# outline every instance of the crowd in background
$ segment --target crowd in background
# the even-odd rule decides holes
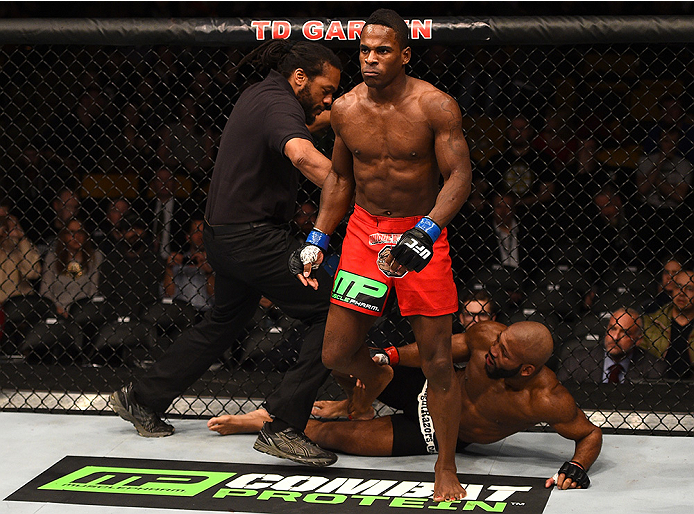
[[[144,364],[213,303],[214,280],[201,240],[205,195],[223,125],[242,87],[262,75],[250,67],[234,68],[246,50],[159,47],[80,49],[79,66],[66,64],[64,49],[3,48],[3,74],[11,80],[0,91],[5,113],[0,239],[2,243],[3,352],[37,359],[71,359],[97,366],[123,357],[123,349],[146,348],[141,358],[124,361]],[[587,336],[607,329],[607,320],[622,306],[643,315],[643,346],[656,358],[678,368],[668,378],[687,378],[691,373],[691,304],[685,272],[690,272],[694,238],[694,197],[691,193],[694,153],[694,130],[687,110],[692,93],[685,80],[655,80],[663,61],[690,77],[694,69],[685,56],[660,56],[639,64],[647,73],[639,77],[631,66],[621,75],[602,75],[605,65],[628,61],[632,52],[605,48],[559,56],[523,49],[456,48],[433,45],[424,49],[410,71],[452,94],[462,108],[473,161],[473,189],[467,204],[448,227],[455,278],[463,291],[488,291],[507,320],[539,314],[555,331],[558,351],[583,345]],[[311,229],[319,191],[305,182],[293,227],[297,238]],[[259,307],[266,335],[283,324],[267,301]],[[54,82],[52,91],[26,90],[35,72]],[[318,138],[318,145],[330,152],[330,131]],[[347,80],[358,81],[358,70],[350,70],[345,56]],[[596,332],[584,328],[595,317],[602,319]],[[666,351],[676,339],[678,351]],[[334,245],[332,266],[340,249]]]

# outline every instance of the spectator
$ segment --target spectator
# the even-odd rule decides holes
[[[91,173],[98,170],[98,164],[106,149],[110,147],[117,134],[117,130],[111,119],[104,113],[108,100],[98,86],[89,86],[79,98],[76,107],[66,116],[55,115],[49,122],[49,127],[44,136],[46,143],[43,149],[44,157],[48,160],[57,159],[74,172],[79,168],[87,173]]]
[[[55,195],[55,184],[66,184],[73,175],[72,171],[55,160],[48,161],[43,157],[34,143],[18,141],[17,145],[22,145],[22,153],[1,179],[1,189],[4,197],[11,201],[13,211],[20,217],[20,221],[27,231],[27,235],[31,241],[39,241],[50,224],[49,214],[51,210],[50,204]]]
[[[667,364],[667,378],[682,379],[690,378],[692,374],[692,362],[694,362],[694,300],[694,271],[691,266],[685,266],[673,279],[675,288],[673,301],[667,304],[653,313],[644,316],[644,337],[640,345],[658,358],[662,358]]]
[[[648,155],[657,151],[663,132],[676,127],[682,135],[678,142],[677,146],[679,153],[685,157],[689,162],[694,162],[694,128],[687,118],[686,113],[679,99],[670,94],[665,94],[659,100],[659,104],[661,115],[656,124],[649,130],[646,138],[643,143],[644,152]]]
[[[148,224],[150,232],[154,237],[154,244],[158,254],[164,263],[172,253],[180,251],[185,243],[186,233],[186,226],[189,221],[192,210],[188,208],[188,202],[177,195],[181,185],[174,173],[166,168],[161,168],[156,173],[149,185],[149,189],[153,195],[152,199],[144,204],[139,201],[136,209]]]
[[[182,300],[192,305],[197,311],[202,312],[209,310],[213,304],[215,275],[208,261],[203,242],[203,229],[204,219],[200,215],[191,220],[187,238],[189,249],[184,253],[173,253],[168,260],[164,282],[164,297]]]
[[[652,313],[672,301],[676,290],[676,286],[673,279],[676,274],[682,270],[682,266],[685,260],[681,255],[675,254],[667,257],[662,260],[662,271],[660,274],[660,280],[657,285],[657,292],[656,296],[644,305],[642,311],[645,313]]]
[[[546,158],[539,153],[531,144],[534,134],[534,130],[527,119],[520,115],[511,120],[506,131],[509,148],[499,156],[490,160],[485,175],[492,188],[499,190],[507,189],[517,195],[521,215],[525,209],[531,210],[534,205],[548,205],[552,200],[552,196],[555,191],[555,175]]]
[[[95,249],[79,218],[68,221],[59,234],[56,245],[45,257],[43,272],[39,291],[41,295],[51,300],[55,307],[56,313],[64,318],[68,318],[68,312],[72,303],[83,298],[88,298],[96,295],[99,280],[98,269],[103,259],[101,252]]]
[[[168,89],[162,85],[157,75],[153,73],[149,73],[143,77],[141,81],[137,84],[136,93],[131,99],[133,104],[137,109],[138,114],[142,121],[143,130],[147,132],[152,131],[153,137],[152,144],[154,148],[158,148],[159,144],[157,134],[164,124],[164,119],[170,111],[170,108],[164,104],[163,98],[171,96],[166,94]]]
[[[643,245],[642,233],[635,225],[634,213],[630,204],[625,205],[621,195],[612,185],[604,186],[592,199],[593,206],[588,212],[588,221],[581,223],[582,230],[578,240],[578,247],[582,248],[591,263],[592,271],[599,276],[609,268],[620,270],[628,266],[643,266],[643,259],[648,259],[648,253],[643,254]]]
[[[184,330],[202,319],[203,314],[212,308],[214,300],[214,290],[215,276],[207,258],[203,243],[203,229],[204,219],[202,215],[194,215],[190,221],[187,236],[187,248],[184,252],[173,252],[166,261],[166,268],[162,284],[162,301],[148,305],[139,319],[153,326],[157,334],[156,349],[165,349]]]
[[[143,343],[150,348],[154,343],[154,327],[140,319],[147,307],[158,301],[165,268],[154,249],[153,241],[146,224],[135,212],[127,214],[123,221],[123,237],[112,252],[107,255],[101,267],[101,291],[104,298],[103,312],[108,322],[100,331],[94,343],[95,350],[103,357],[108,358],[126,348],[132,348]],[[136,281],[129,278],[136,277]]]
[[[479,218],[470,226],[474,233],[466,234],[473,257],[467,252],[463,251],[463,256],[468,257],[473,264],[472,269],[482,267],[491,268],[499,265],[517,270],[526,276],[543,262],[545,252],[541,248],[543,236],[535,230],[531,231],[517,214],[517,196],[511,192],[494,192],[491,196],[492,211],[483,218]]]
[[[691,163],[680,154],[677,147],[682,135],[679,129],[672,128],[662,132],[657,151],[641,157],[636,176],[638,192],[643,202],[639,209],[643,224],[648,228],[647,243],[657,257],[664,248],[673,251],[678,251],[688,238],[691,230],[686,230],[686,235],[677,233],[677,229],[684,228],[685,220],[689,219],[689,206],[683,204],[692,184],[694,168]]]
[[[123,237],[123,227],[122,222],[124,218],[131,209],[131,203],[125,198],[119,197],[117,198],[109,199],[107,205],[105,218],[102,227],[99,231],[99,244],[100,248],[104,254],[109,254]]]
[[[578,149],[578,139],[575,137],[570,123],[571,111],[566,108],[556,109],[551,107],[546,111],[545,118],[545,125],[540,132],[538,136],[533,142],[533,147],[544,154],[555,171],[559,171],[568,165],[574,158],[575,154]]]
[[[119,127],[119,133],[111,146],[106,150],[111,168],[102,167],[102,171],[127,172],[137,172],[141,170],[156,168],[159,163],[155,150],[159,145],[159,140],[151,126],[146,123],[137,106],[132,103],[126,103],[116,117],[116,122]]]
[[[178,120],[170,125],[166,125],[159,131],[161,142],[157,150],[157,154],[161,162],[168,168],[176,173],[191,178],[198,184],[207,177],[214,163],[213,146],[213,138],[209,128],[202,128],[198,120],[198,107],[192,97],[186,96],[181,101],[178,111]]]
[[[585,225],[585,213],[590,210],[594,197],[602,188],[611,183],[612,171],[606,169],[597,158],[599,148],[596,139],[590,138],[581,141],[576,152],[575,157],[569,165],[561,167],[557,174],[558,178],[557,204],[561,206],[560,215],[560,225],[565,228],[567,236],[572,240],[579,236]]]
[[[464,294],[460,301],[460,309],[458,314],[459,320],[462,325],[465,331],[473,324],[481,321],[485,321],[489,320],[496,321],[498,309],[491,296],[484,289],[469,293]]]
[[[72,218],[60,232],[55,246],[46,254],[39,291],[41,295],[52,303],[56,318],[39,321],[29,332],[21,348],[22,353],[40,352],[39,348],[50,350],[54,356],[59,357],[67,352],[73,358],[82,347],[82,336],[85,323],[94,324],[96,319],[89,320],[87,315],[78,316],[85,308],[85,301],[91,301],[97,294],[99,286],[99,268],[103,260],[103,255],[93,245],[80,220]],[[89,313],[97,314],[95,309],[90,309]]]
[[[20,342],[21,334],[23,330],[43,317],[49,309],[49,303],[41,301],[36,292],[32,281],[39,279],[41,270],[40,255],[32,243],[26,236],[16,217],[8,213],[4,206],[0,215],[0,306],[0,326],[4,331],[6,344],[5,353],[14,354]]]
[[[54,198],[51,203],[54,215],[38,243],[39,248],[42,254],[55,245],[58,234],[64,228],[66,223],[72,219],[77,218],[83,219],[81,211],[81,201],[77,191],[77,184],[73,181],[68,181],[67,183],[60,185]]]
[[[214,80],[209,71],[201,66],[190,71],[192,79],[187,91],[195,102],[200,113],[199,119],[202,126],[210,130],[211,135],[215,136],[222,133],[226,119],[222,110],[222,105],[226,102],[219,102],[218,98],[220,94],[220,84]]]
[[[557,378],[561,381],[573,380],[579,382],[610,383],[631,383],[662,378],[665,371],[664,363],[637,345],[641,342],[643,335],[643,323],[637,311],[630,308],[621,308],[612,312],[602,345],[597,345],[592,348],[582,347],[573,349],[572,353],[563,359],[557,373]]]

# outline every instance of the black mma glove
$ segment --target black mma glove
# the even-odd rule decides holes
[[[392,248],[390,253],[398,263],[419,273],[426,266],[433,256],[433,244],[441,233],[441,229],[434,221],[427,217],[423,217],[416,226],[403,234],[397,244]]]
[[[564,474],[566,479],[570,479],[576,483],[580,488],[584,489],[588,488],[590,484],[590,480],[584,468],[579,464],[573,461],[566,461],[561,467],[558,472],[558,474]]]
[[[385,365],[396,366],[399,362],[399,352],[397,348],[392,346],[385,348],[369,348],[370,355],[373,360],[373,357],[378,357],[378,365]]]
[[[305,264],[311,264],[312,271],[320,266],[317,262],[318,256],[321,252],[325,254],[327,250],[329,241],[329,236],[317,229],[313,229],[309,234],[305,242],[296,250],[291,254],[288,263],[290,272],[295,276],[303,273]]]

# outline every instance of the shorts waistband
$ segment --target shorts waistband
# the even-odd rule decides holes
[[[371,214],[359,205],[355,204],[354,209],[353,216],[360,221],[377,227],[379,231],[387,233],[401,233],[413,227],[423,216],[396,217],[378,216]]]
[[[216,225],[211,225],[205,217],[204,223],[206,228],[211,231],[213,236],[231,235],[250,231],[257,228],[268,226],[276,226],[275,223],[268,221],[252,222],[228,224]]]

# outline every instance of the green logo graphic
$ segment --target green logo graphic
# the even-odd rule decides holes
[[[153,508],[167,508],[193,511],[252,512],[279,514],[298,512],[309,514],[338,514],[399,513],[403,508],[424,511],[470,512],[516,514],[542,514],[551,490],[544,488],[545,478],[511,477],[484,475],[459,475],[467,492],[465,500],[434,503],[432,497],[434,484],[432,472],[416,472],[343,468],[337,472],[305,474],[306,469],[292,466],[228,463],[190,462],[120,458],[67,456],[4,500],[11,501]]]
[[[332,294],[332,298],[353,305],[376,312],[381,312],[385,303],[386,294],[388,290],[387,285],[372,279],[354,274],[344,270],[340,270],[337,275],[334,284]]]
[[[85,466],[80,469],[37,488],[44,490],[132,494],[192,497],[230,478],[236,474],[232,472],[222,472],[131,468],[91,466]]]

